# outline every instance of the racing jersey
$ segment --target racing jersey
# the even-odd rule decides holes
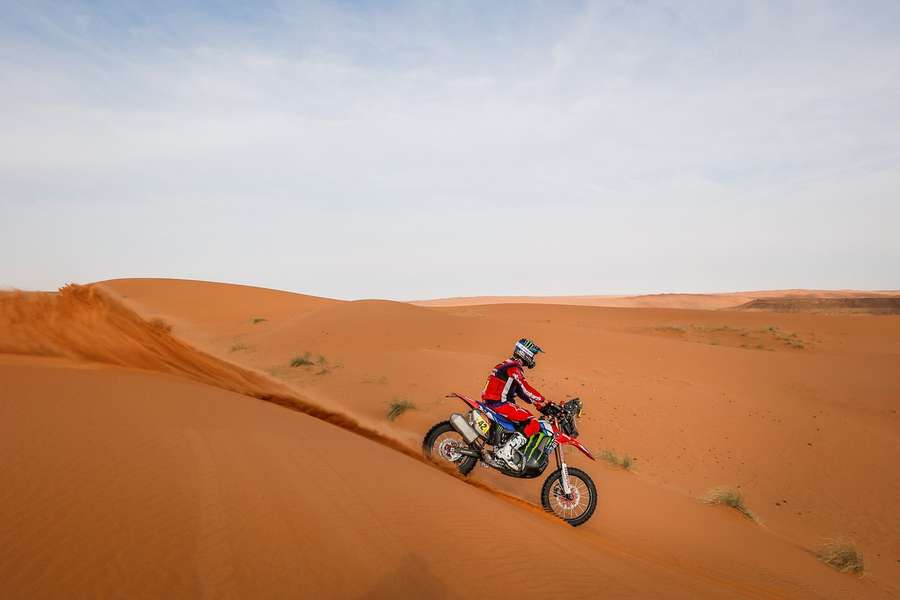
[[[494,367],[489,376],[482,394],[482,401],[489,402],[514,402],[517,396],[529,404],[533,404],[539,408],[546,402],[545,398],[526,381],[521,364],[517,360],[509,359]]]

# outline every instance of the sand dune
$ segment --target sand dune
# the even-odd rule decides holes
[[[331,306],[296,317],[255,327],[247,324],[237,338],[247,349],[231,352],[231,339],[210,350],[223,357],[270,373],[317,402],[340,407],[369,425],[414,445],[429,425],[457,407],[443,396],[450,388],[478,393],[487,367],[508,352],[508,343],[526,333],[539,339],[549,351],[532,378],[552,396],[582,395],[589,404],[583,439],[595,448],[610,448],[637,456],[640,477],[693,498],[720,484],[740,485],[769,528],[810,549],[826,537],[848,536],[869,549],[870,571],[898,585],[900,524],[888,498],[900,495],[900,475],[896,470],[896,400],[900,395],[900,380],[893,367],[900,350],[900,320],[894,317],[794,315],[690,310],[601,308],[572,306],[502,305],[432,309],[395,303],[365,301]],[[385,421],[388,404],[396,398],[410,399],[419,407],[394,424]],[[326,357],[328,369],[288,367],[292,357],[305,352]],[[490,483],[534,502],[536,490],[503,478]]]
[[[140,299],[142,307],[152,307],[153,314],[144,314],[148,319],[161,318],[183,334],[187,334],[195,345],[205,348],[232,337],[244,325],[265,323],[269,320],[279,321],[289,317],[294,317],[325,306],[339,304],[343,301],[241,285],[226,285],[210,282],[186,280],[166,280],[165,286],[160,286],[158,279],[124,279],[101,282],[100,286],[118,298],[126,307],[134,307],[134,299]],[[222,290],[227,288],[227,294],[223,297]],[[223,329],[225,322],[229,326]]]
[[[64,358],[87,362],[129,367],[175,375],[284,406],[340,426],[412,456],[418,455],[394,440],[362,426],[353,418],[325,406],[312,403],[285,384],[264,374],[218,359],[171,335],[168,323],[155,317],[148,322],[100,287],[71,285],[55,293],[15,293],[0,294],[0,354],[41,357]]]
[[[547,304],[610,307],[635,308],[665,308],[706,310],[735,309],[757,300],[831,299],[876,298],[900,298],[900,291],[820,290],[793,289],[795,290],[777,290],[721,293],[674,293],[635,295],[555,296],[483,296],[447,298],[415,301],[416,306],[451,307],[497,304]],[[768,306],[764,310],[779,310],[778,306]]]
[[[32,423],[23,433],[9,436],[3,455],[22,456],[19,468],[3,472],[13,491],[1,497],[5,515],[16,515],[9,550],[0,560],[0,579],[14,595],[54,595],[63,581],[81,591],[126,585],[124,573],[137,569],[131,595],[168,590],[187,595],[248,595],[255,577],[268,583],[257,595],[280,595],[309,579],[310,596],[335,579],[339,598],[398,594],[398,574],[411,572],[408,589],[435,591],[429,597],[474,595],[445,551],[459,547],[464,572],[476,572],[477,560],[509,542],[508,569],[476,588],[479,596],[528,577],[536,581],[530,596],[546,595],[554,579],[524,557],[536,540],[549,545],[541,555],[568,570],[565,593],[627,597],[889,597],[898,591],[900,525],[890,499],[900,496],[896,412],[900,383],[893,366],[900,351],[900,321],[895,317],[852,317],[532,305],[431,308],[379,301],[345,303],[237,286],[159,280],[117,281],[93,288],[72,288],[59,295],[7,296],[0,299],[0,352],[5,352],[1,378],[10,390],[2,423]],[[587,526],[575,531],[517,504],[474,488],[408,457],[429,425],[459,408],[442,396],[451,389],[476,393],[487,369],[525,329],[549,349],[532,379],[554,397],[581,394],[589,407],[581,439],[595,449],[612,448],[638,457],[633,474],[598,463],[586,465],[602,491],[599,512]],[[863,579],[836,574],[808,553],[822,537],[853,536],[866,553],[867,573]],[[763,525],[696,501],[709,486],[739,484]],[[89,556],[77,542],[87,524],[102,520],[106,510],[119,526],[136,513],[138,522]],[[125,477],[120,497],[104,486],[75,486],[60,494],[61,470],[95,483],[110,468],[105,456],[118,455],[117,474],[132,464],[150,465]],[[534,503],[536,482],[522,484],[477,470],[476,481]],[[349,428],[347,434],[308,416],[206,387],[210,385],[291,405]],[[333,514],[311,480],[321,480],[353,498]],[[143,489],[197,490],[213,480],[216,495],[189,493],[167,500],[139,498]],[[384,419],[389,401],[403,397],[417,405],[392,424]],[[30,442],[37,427],[57,432],[60,453]],[[54,502],[79,507],[49,525],[38,516],[54,512]],[[126,547],[134,540],[165,529],[144,554]],[[459,506],[476,507],[487,526],[475,526]],[[176,563],[160,556],[165,546],[181,540]],[[75,424],[92,436],[61,435],[58,430]],[[291,359],[308,352],[314,365],[290,367]],[[378,557],[377,534],[387,536],[389,552]],[[152,580],[151,565],[164,565],[169,577]],[[314,556],[299,538],[314,540],[324,550]],[[33,566],[43,561],[58,565],[44,576]],[[191,445],[199,435],[208,449],[204,454]],[[79,575],[61,575],[67,560]],[[119,366],[86,368],[87,360]],[[126,365],[155,373],[122,371]],[[390,494],[392,481],[405,493]],[[55,455],[74,457],[57,465]],[[85,397],[97,405],[83,410]]]
[[[36,360],[0,360],[0,372],[10,394],[1,406],[4,422],[14,418],[19,425],[0,439],[4,456],[16,456],[15,467],[3,470],[0,503],[4,517],[0,555],[0,589],[5,597],[268,597],[415,598],[499,597],[519,587],[523,597],[542,597],[563,591],[578,596],[695,598],[832,597],[866,586],[826,571],[819,588],[765,577],[738,563],[723,573],[697,568],[689,556],[668,559],[622,545],[614,537],[574,530],[538,513],[523,510],[381,446],[307,416],[210,387],[137,371]],[[763,535],[727,513],[691,506],[695,517],[729,539],[758,544]],[[789,546],[775,542],[769,570],[781,559],[796,561],[801,575],[819,574],[820,565]],[[482,561],[502,551],[502,567],[489,572]],[[700,534],[698,545],[716,538]]]
[[[736,307],[739,310],[746,310],[784,312],[809,312],[835,314],[845,313],[854,314],[900,314],[900,296],[857,296],[855,297],[792,297],[758,298]]]

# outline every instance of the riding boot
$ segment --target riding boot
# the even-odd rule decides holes
[[[496,459],[505,461],[511,468],[516,468],[517,464],[513,461],[514,451],[521,447],[525,444],[526,438],[520,432],[516,432],[511,436],[499,447],[494,450],[494,455]]]

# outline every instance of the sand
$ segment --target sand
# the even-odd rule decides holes
[[[900,298],[900,291],[823,290],[794,289],[790,290],[775,290],[703,294],[699,293],[675,293],[632,295],[539,296],[482,296],[446,298],[414,301],[417,306],[452,307],[500,304],[544,304],[636,308],[665,308],[711,310],[734,309],[743,307],[754,301],[767,300],[783,301],[813,299],[894,298]]]
[[[778,315],[728,311],[583,307],[533,304],[434,308],[382,301],[342,302],[237,286],[161,280],[118,280],[56,296],[4,297],[0,302],[3,455],[16,457],[1,472],[0,594],[5,597],[126,596],[484,597],[518,586],[524,598],[564,593],[580,597],[892,598],[900,588],[898,437],[900,320],[893,316]],[[585,527],[573,529],[516,501],[467,484],[413,458],[423,431],[461,405],[442,396],[451,389],[477,395],[487,369],[507,352],[510,341],[527,333],[549,350],[531,379],[555,399],[580,394],[588,407],[581,440],[594,450],[609,448],[638,457],[632,472],[571,456],[593,475],[600,491],[599,511]],[[835,573],[809,553],[823,537],[851,536],[865,553],[867,574],[861,578]],[[696,501],[707,489],[720,484],[739,485],[760,522]],[[534,504],[538,482],[521,483],[477,468],[474,481]],[[384,418],[390,402],[403,397],[417,406],[391,424]],[[308,352],[313,366],[289,367],[291,360]],[[488,578],[483,560],[504,557]]]

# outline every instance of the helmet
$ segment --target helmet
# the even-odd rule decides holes
[[[522,338],[516,343],[512,357],[518,359],[529,369],[534,368],[535,364],[536,355],[543,351],[534,341],[524,338]]]

